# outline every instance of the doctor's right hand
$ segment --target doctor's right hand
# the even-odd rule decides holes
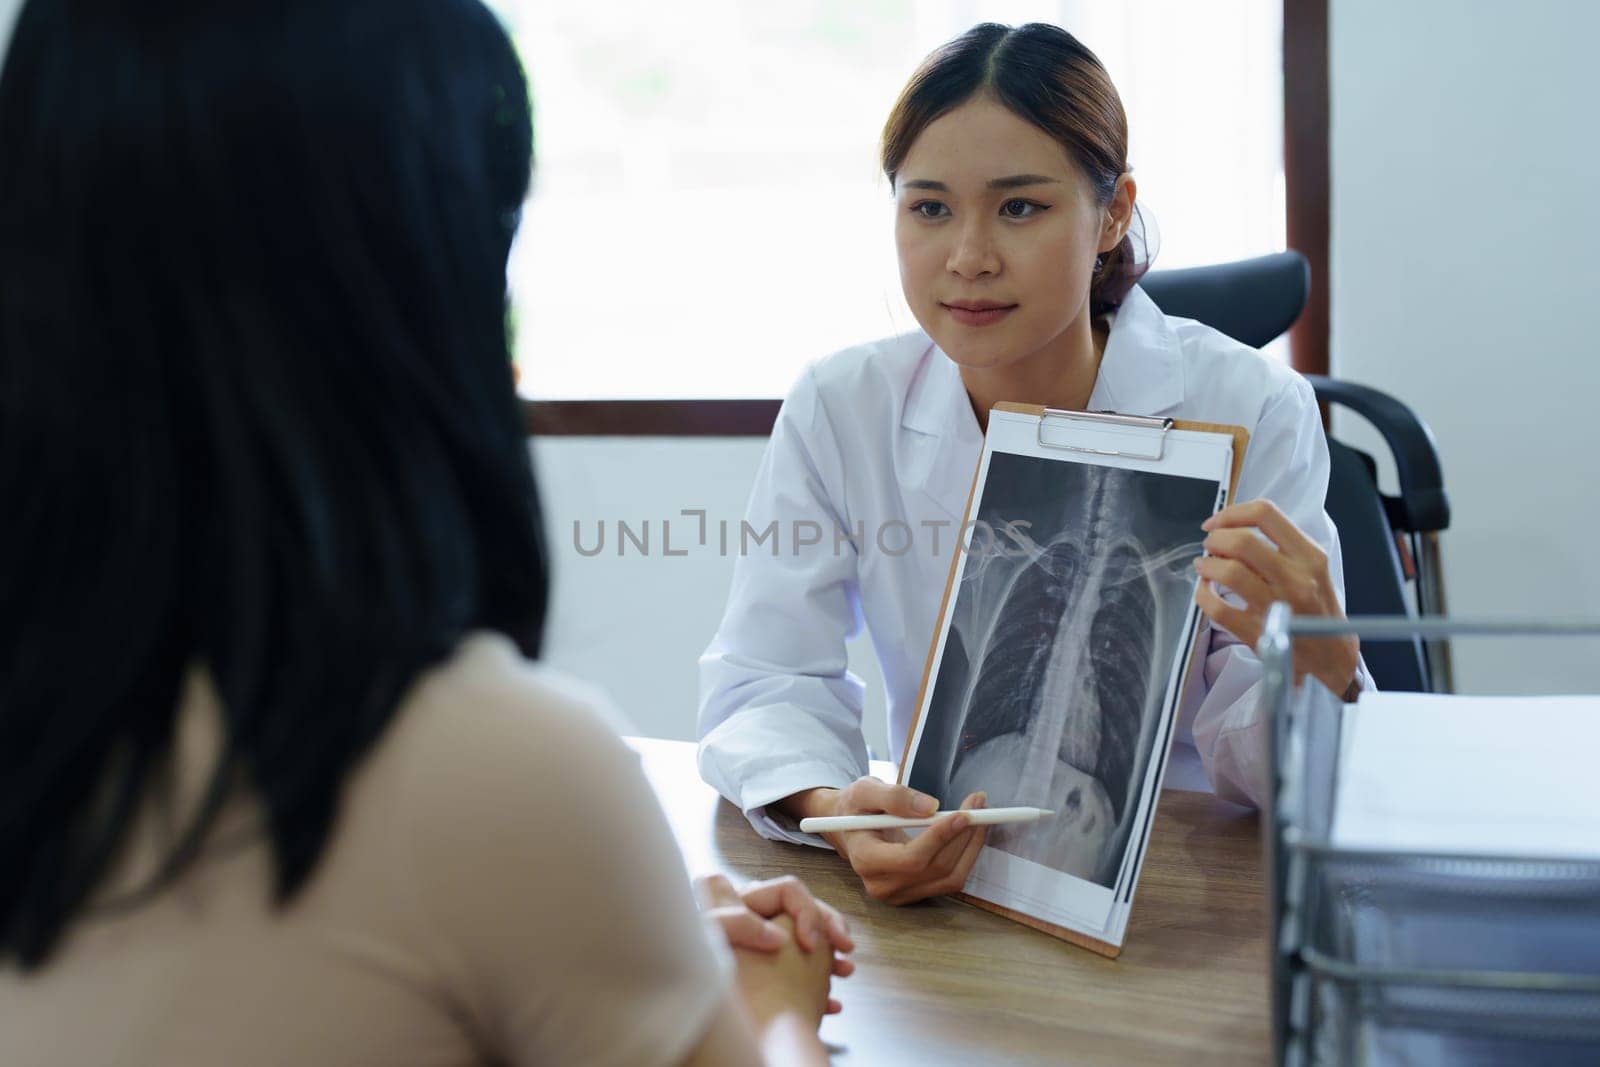
[[[940,819],[913,839],[902,830],[860,830],[821,834],[851,865],[873,898],[895,906],[961,891],[984,843],[987,827],[971,827],[968,818],[958,812]],[[842,789],[820,788],[797,793],[780,802],[781,809],[795,818],[872,814],[922,818],[938,809],[937,799],[905,786],[894,785],[867,775]],[[961,810],[985,807],[986,795],[976,792],[964,800]]]

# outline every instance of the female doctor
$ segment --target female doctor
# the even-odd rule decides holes
[[[740,556],[721,628],[701,660],[700,770],[765,836],[823,845],[795,825],[805,816],[880,812],[919,816],[937,809],[937,799],[870,778],[862,729],[863,685],[847,669],[846,640],[867,624],[886,681],[891,744],[905,744],[989,410],[999,400],[1236,424],[1251,431],[1235,504],[1207,520],[1198,593],[1205,658],[1180,699],[1179,738],[1194,746],[1217,793],[1236,802],[1258,803],[1265,787],[1259,660],[1251,653],[1270,603],[1286,599],[1297,614],[1341,615],[1342,581],[1336,531],[1323,510],[1329,461],[1312,389],[1295,372],[1203,325],[1166,317],[1135,284],[1144,271],[1132,238],[1136,186],[1126,160],[1126,119],[1117,93],[1099,60],[1071,35],[1054,26],[983,24],[934,51],[903,90],[883,131],[882,165],[895,197],[897,250],[903,291],[922,331],[838,352],[810,367],[784,401],[757,477],[746,520],[758,530],[775,521],[792,544]],[[955,812],[919,836],[863,831],[828,835],[874,897],[896,905],[960,889],[984,842],[984,832]],[[1354,637],[1299,641],[1295,669],[1348,696],[1365,686]],[[976,792],[962,801],[965,810],[985,803]]]

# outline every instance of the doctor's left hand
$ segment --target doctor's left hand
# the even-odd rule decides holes
[[[1268,500],[1262,499],[1225,507],[1201,525],[1209,533],[1202,544],[1208,554],[1194,561],[1201,579],[1195,601],[1206,616],[1253,649],[1259,641],[1270,604],[1285,600],[1296,615],[1344,618],[1338,595],[1331,576],[1326,552]],[[1359,640],[1353,635],[1296,638],[1292,649],[1297,682],[1310,673],[1332,692],[1352,699],[1359,665]],[[1225,586],[1245,602],[1242,608],[1229,604],[1213,586]]]

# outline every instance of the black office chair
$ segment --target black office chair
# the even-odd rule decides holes
[[[1317,375],[1306,375],[1322,403],[1343,405],[1374,425],[1395,457],[1400,492],[1391,498],[1379,490],[1373,458],[1330,437],[1330,479],[1325,505],[1339,532],[1345,579],[1346,607],[1348,615],[1443,615],[1438,533],[1449,525],[1449,509],[1433,439],[1426,425],[1403,403],[1375,389]],[[1140,284],[1166,314],[1195,319],[1253,347],[1262,347],[1284,333],[1301,314],[1309,291],[1309,266],[1301,254],[1291,251],[1213,266],[1149,273]],[[1376,684],[1386,690],[1449,692],[1453,687],[1447,641],[1364,642],[1363,655]],[[1407,591],[1415,580],[1415,605]]]
[[[1374,388],[1318,375],[1306,375],[1322,403],[1341,406],[1361,416],[1381,434],[1395,463],[1399,492],[1392,497],[1379,491],[1374,458],[1330,437],[1330,481],[1326,507],[1340,534],[1346,569],[1346,610],[1351,615],[1377,614],[1439,616],[1445,614],[1438,535],[1449,526],[1450,511],[1434,439],[1426,424],[1404,403]],[[1425,692],[1453,692],[1454,685],[1448,640],[1364,642],[1363,655],[1379,689]],[[1405,597],[1408,584],[1414,581],[1414,605]]]

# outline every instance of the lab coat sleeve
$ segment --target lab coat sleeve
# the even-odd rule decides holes
[[[1330,473],[1328,452],[1312,388],[1296,374],[1267,404],[1249,440],[1236,498],[1242,502],[1266,497],[1327,553],[1330,575],[1342,607],[1344,596],[1342,562],[1336,529],[1323,508]],[[1212,786],[1219,796],[1237,803],[1260,806],[1268,787],[1270,768],[1267,751],[1266,710],[1262,705],[1263,668],[1255,652],[1227,631],[1204,620],[1201,640],[1209,642],[1203,662],[1203,696],[1193,716],[1193,737]],[[1372,688],[1363,664],[1357,674],[1363,690]],[[1227,598],[1236,605],[1243,602],[1230,593]]]
[[[799,833],[793,821],[766,806],[777,800],[812,787],[842,787],[868,772],[868,756],[862,728],[864,685],[847,668],[847,639],[860,629],[856,549],[842,504],[845,473],[836,438],[809,371],[784,401],[756,478],[744,521],[758,534],[775,522],[777,538],[758,547],[752,544],[738,554],[726,611],[715,637],[700,660],[699,767],[703,778],[743,811],[755,829],[765,837],[827,847],[819,836]]]

